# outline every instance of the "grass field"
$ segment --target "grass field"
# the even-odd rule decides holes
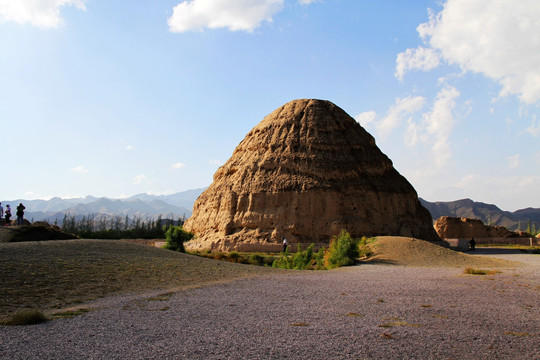
[[[134,243],[115,240],[64,240],[60,241],[26,242],[20,243],[0,243],[0,321],[4,320],[14,313],[24,309],[38,309],[47,313],[80,305],[109,295],[148,291],[156,289],[178,289],[197,286],[232,279],[257,275],[279,270],[217,261]]]

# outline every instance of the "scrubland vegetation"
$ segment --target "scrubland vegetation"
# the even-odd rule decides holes
[[[196,252],[193,254],[213,259],[239,263],[263,266],[270,266],[276,268],[304,270],[322,270],[331,269],[343,266],[354,265],[358,258],[368,256],[372,253],[370,246],[376,239],[364,237],[360,239],[352,238],[349,233],[343,230],[340,234],[332,239],[328,248],[321,248],[317,251],[314,251],[314,244],[310,244],[304,251],[300,243],[296,253],[290,253],[288,248],[279,254],[265,254],[261,253],[251,254],[242,254],[235,252],[226,253],[220,252]]]

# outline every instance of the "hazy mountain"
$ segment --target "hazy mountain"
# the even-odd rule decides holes
[[[423,206],[430,211],[433,219],[437,219],[442,216],[463,217],[478,219],[482,220],[486,224],[504,226],[511,230],[526,229],[528,221],[538,229],[540,228],[540,208],[529,208],[518,210],[514,212],[505,211],[494,205],[480,202],[476,202],[470,199],[465,199],[448,202],[430,202],[420,199]]]
[[[117,216],[139,217],[144,219],[161,217],[170,219],[187,218],[191,215],[193,205],[196,199],[204,189],[195,189],[170,195],[154,196],[156,195],[141,194],[125,199],[98,198],[91,196],[80,198],[63,199],[56,197],[49,200],[32,200],[18,199],[9,201],[1,200],[3,206],[10,204],[13,209],[21,202],[26,206],[25,218],[35,221],[45,220],[51,223],[61,223],[66,213],[77,217],[92,215],[112,217]]]
[[[202,188],[198,189],[189,190],[168,195],[158,195],[140,194],[133,196],[127,199],[137,199],[145,201],[150,201],[154,199],[160,200],[173,205],[187,208],[191,210],[195,201],[198,197],[206,188]]]

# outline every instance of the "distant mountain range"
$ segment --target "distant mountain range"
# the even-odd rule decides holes
[[[170,219],[187,218],[191,216],[193,205],[196,199],[204,189],[194,189],[170,195],[158,195],[140,194],[124,199],[99,198],[91,196],[80,198],[63,199],[58,197],[47,200],[30,200],[18,199],[9,201],[3,200],[1,202],[3,207],[9,203],[14,210],[21,201],[26,208],[25,213],[25,218],[32,221],[44,221],[61,224],[65,215],[82,216],[91,215],[95,217],[112,217],[119,216],[123,217],[127,216],[131,218],[138,217],[145,219],[149,218],[154,219],[159,216]]]
[[[10,201],[1,200],[4,209],[6,204],[11,204],[13,210],[21,202],[26,206],[25,218],[33,221],[44,220],[52,223],[56,222],[60,224],[65,214],[80,216],[91,215],[96,216],[118,216],[139,217],[143,219],[160,217],[170,219],[187,218],[191,216],[194,202],[206,188],[201,188],[176,193],[169,195],[158,195],[140,194],[124,199],[99,198],[91,196],[81,198],[63,199],[56,197],[49,200],[30,200],[18,199]],[[504,226],[511,230],[525,230],[529,221],[531,226],[535,225],[536,229],[540,229],[540,208],[528,208],[511,212],[502,210],[495,205],[465,199],[449,202],[429,202],[420,198],[421,203],[431,214],[433,219],[437,219],[442,216],[465,217],[479,219],[486,224]]]
[[[536,229],[540,229],[540,208],[528,208],[519,210],[512,212],[502,210],[495,205],[480,202],[476,202],[470,199],[465,199],[449,202],[429,202],[420,198],[422,204],[431,214],[433,219],[437,219],[442,216],[463,217],[472,218],[482,220],[485,224],[492,225],[503,226],[513,231],[520,230],[525,231],[529,222],[531,227],[534,225]]]

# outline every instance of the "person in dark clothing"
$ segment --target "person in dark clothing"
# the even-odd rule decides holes
[[[284,236],[283,239],[283,252],[285,252],[288,246],[288,242],[286,238]]]
[[[17,216],[17,224],[18,226],[23,225],[24,216],[24,212],[25,208],[23,204],[21,202],[17,208],[16,214]]]
[[[11,211],[10,204],[6,205],[5,216],[6,225],[10,225]]]
[[[470,242],[469,240],[470,249],[471,251],[475,251],[475,247],[476,241],[475,242],[474,238],[471,238]]]

